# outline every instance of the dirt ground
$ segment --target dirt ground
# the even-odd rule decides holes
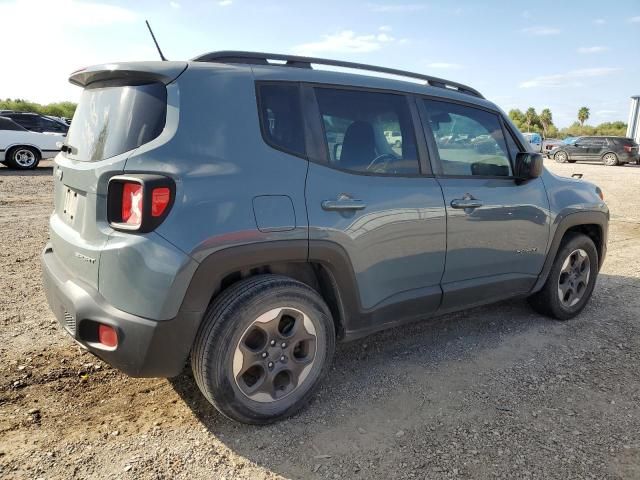
[[[609,167],[593,164],[560,165],[547,161],[548,168],[564,176],[578,171],[601,186],[612,212],[608,255],[590,304],[576,320],[558,323],[537,315],[520,299],[394,329],[338,348],[331,374],[304,412],[279,424],[258,428],[227,421],[202,399],[188,371],[175,379],[130,379],[78,348],[59,328],[46,304],[40,280],[39,254],[47,239],[47,218],[51,210],[52,164],[45,161],[35,172],[19,173],[0,168],[0,418],[0,478],[210,478],[214,479],[277,478],[381,479],[410,478],[518,478],[527,479],[640,478],[640,166]]]

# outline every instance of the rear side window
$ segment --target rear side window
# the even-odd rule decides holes
[[[444,175],[465,176],[512,176],[512,171],[508,152],[498,115],[483,110],[452,103],[437,101],[425,100],[425,107],[440,159],[441,170]]]
[[[267,143],[275,148],[297,155],[305,156],[305,142],[298,86],[294,84],[263,84],[258,86],[259,109],[261,125],[264,139]]]
[[[25,128],[19,125],[12,120],[8,118],[0,117],[0,130],[22,131],[25,131]]]
[[[329,154],[329,164],[333,167],[357,172],[396,175],[419,174],[419,166],[414,131],[406,98],[402,95],[324,88],[316,88],[315,92],[324,128],[325,138]]]
[[[67,152],[66,156],[75,160],[88,161],[103,160],[136,148],[156,138],[163,130],[166,118],[167,91],[164,85],[160,83],[131,86],[102,86],[85,88],[67,136],[67,143],[71,149],[71,153]]]

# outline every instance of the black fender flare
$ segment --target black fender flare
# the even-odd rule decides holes
[[[608,231],[609,213],[602,211],[580,211],[567,214],[561,217],[557,217],[555,230],[553,236],[546,254],[546,259],[541,272],[532,290],[532,293],[539,291],[544,285],[554,262],[564,236],[568,230],[574,227],[582,225],[597,225],[600,229],[600,245],[595,245],[600,253],[598,261],[600,269],[605,258]]]

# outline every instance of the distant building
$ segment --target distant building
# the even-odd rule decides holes
[[[640,143],[640,94],[635,96],[631,97],[631,101],[628,125],[626,136],[634,139],[636,143]]]

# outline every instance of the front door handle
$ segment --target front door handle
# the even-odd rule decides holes
[[[351,198],[350,196],[344,194],[340,194],[336,200],[325,200],[321,202],[322,209],[326,211],[350,211],[361,210],[365,209],[367,205],[361,200]]]
[[[482,202],[476,199],[470,199],[464,198],[462,199],[456,199],[452,200],[450,204],[452,208],[457,209],[473,209],[483,206]]]

